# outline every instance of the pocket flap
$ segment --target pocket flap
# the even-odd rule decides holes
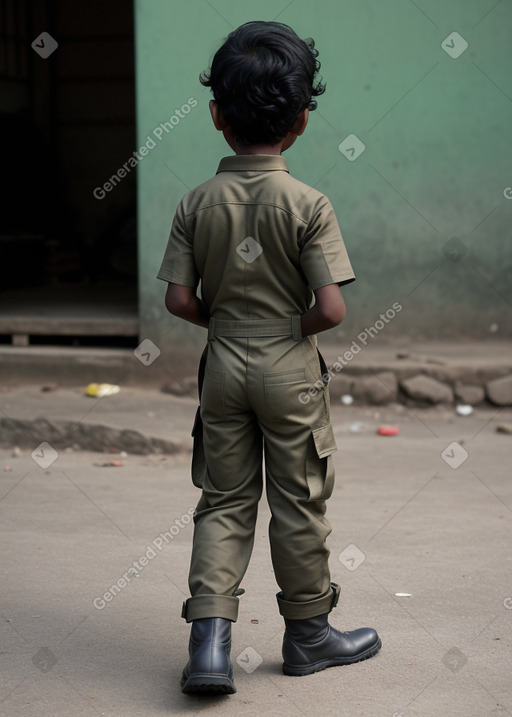
[[[331,423],[329,423],[312,431],[316,451],[319,458],[324,458],[336,452],[337,447]]]

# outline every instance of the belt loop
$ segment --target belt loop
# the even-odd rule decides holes
[[[301,319],[301,315],[295,315],[291,317],[292,337],[294,341],[298,341],[302,340]]]
[[[208,340],[209,342],[214,340],[215,336],[215,317],[211,317],[209,321],[208,328]]]

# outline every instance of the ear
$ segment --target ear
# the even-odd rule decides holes
[[[295,122],[290,131],[290,133],[299,136],[303,134],[305,130],[308,123],[309,115],[309,110],[310,109],[306,108],[300,112]]]
[[[209,107],[213,122],[215,127],[218,131],[222,131],[228,128],[228,125],[225,121],[223,117],[217,102],[214,100],[210,100]]]

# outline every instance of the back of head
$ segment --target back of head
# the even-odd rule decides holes
[[[230,34],[215,55],[209,72],[202,73],[200,80],[204,86],[210,87],[225,121],[231,128],[235,137],[240,143],[249,145],[274,144],[284,139],[294,124],[300,112],[305,109],[314,110],[318,105],[313,98],[325,92],[325,86],[315,79],[321,65],[317,59],[318,53],[312,39],[303,40],[287,25],[275,22],[254,21],[242,25]]]

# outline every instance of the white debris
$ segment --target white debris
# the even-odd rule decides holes
[[[466,405],[462,404],[464,405],[457,405],[455,410],[458,415],[465,416],[470,416],[473,411],[473,407],[470,405]]]

